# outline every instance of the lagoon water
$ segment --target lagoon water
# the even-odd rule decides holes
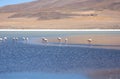
[[[51,73],[53,74],[49,73],[45,73],[35,72],[30,73],[32,72],[27,73],[29,72],[23,72],[19,73],[15,73],[7,74],[2,74],[0,75],[0,79],[89,79],[86,77],[81,75],[71,74],[55,74]]]
[[[83,47],[64,46],[60,46],[40,45],[24,43],[20,41],[14,42],[11,39],[12,36],[16,36],[18,34],[10,34],[13,35],[8,37],[10,38],[6,41],[2,42],[0,42],[0,79],[89,79],[89,77],[84,73],[89,70],[108,69],[120,69],[120,50],[110,49],[95,48]],[[22,34],[18,36],[20,37],[24,36]],[[29,34],[29,38],[34,36],[35,35],[31,36]],[[55,36],[53,35],[51,34],[51,36]],[[118,75],[117,75],[118,77],[120,76]]]

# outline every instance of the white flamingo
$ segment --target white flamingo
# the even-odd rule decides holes
[[[16,42],[19,38],[17,37],[15,38]]]
[[[89,39],[87,40],[90,45],[92,43],[92,39]]]
[[[3,37],[3,38],[6,42],[7,38],[7,37]]]
[[[66,37],[65,42],[66,45],[68,41],[68,40]]]
[[[0,41],[3,41],[3,38],[0,38]]]
[[[23,37],[21,38],[25,41],[28,41],[30,39],[27,37]]]
[[[30,38],[26,37],[26,41],[30,40],[28,39]]]
[[[12,40],[15,40],[17,38],[13,37]]]
[[[59,43],[61,43],[62,39],[62,38],[59,37],[57,38]]]
[[[18,37],[13,37],[13,39],[12,37],[13,41],[17,41],[18,39]]]
[[[25,40],[27,38],[23,37],[22,36],[22,40]]]
[[[48,38],[47,40],[44,36],[42,39],[42,43],[48,43]]]
[[[48,43],[48,39],[44,39],[45,43]]]
[[[42,37],[42,43],[44,43],[44,39],[47,39],[44,37]]]
[[[21,39],[27,43],[29,39],[28,37],[21,37],[23,38]]]

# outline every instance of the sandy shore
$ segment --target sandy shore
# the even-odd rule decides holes
[[[62,43],[66,43],[65,42],[66,37],[68,39],[67,43],[70,44],[89,44],[87,40],[90,39],[92,39],[92,43],[90,44],[99,45],[104,45],[102,46],[107,45],[109,45],[105,47],[108,48],[115,48],[120,49],[120,35],[113,35],[107,34],[103,35],[97,34],[91,34],[89,35],[73,35],[64,37],[60,37],[62,38]],[[57,37],[48,37],[50,38],[45,37],[48,39],[49,43],[58,43]],[[37,41],[37,42],[41,42],[41,38],[40,37]]]
[[[120,69],[101,69],[103,70],[98,70],[87,72],[88,73],[88,77],[91,79],[119,79],[120,77]]]

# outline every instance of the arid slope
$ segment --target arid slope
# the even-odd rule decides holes
[[[0,8],[0,28],[7,28],[32,29],[39,29],[43,28],[52,29],[90,29],[112,29],[119,29],[120,27],[120,5],[120,1],[118,0],[79,0],[39,0],[35,1],[21,4],[11,5],[5,6]]]

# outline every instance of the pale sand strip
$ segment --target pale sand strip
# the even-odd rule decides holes
[[[89,78],[92,79],[119,79],[120,77],[119,73],[120,75],[120,69],[100,69],[102,70],[98,69],[100,70],[94,70],[96,71],[92,70],[94,71],[88,71],[87,73]]]
[[[115,48],[120,49],[120,35],[113,35],[107,34],[109,35],[105,34],[104,35],[102,34],[103,35],[97,34],[90,34],[88,35],[73,35],[64,37],[60,37],[62,38],[62,43],[66,43],[65,42],[66,37],[68,39],[67,44],[89,44],[87,40],[90,39],[92,39],[92,43],[90,44],[99,45],[108,45],[110,46],[106,46],[107,49],[108,48],[113,48],[117,49]],[[58,43],[58,41],[57,37],[47,37],[49,38],[45,37],[47,38],[49,43]],[[41,42],[41,38],[37,40],[37,42]],[[105,47],[105,46],[101,46],[101,49],[103,47],[104,49]]]
[[[92,42],[92,44],[107,45],[120,45],[120,35],[99,35],[91,34],[93,35],[89,34],[91,35],[75,35],[71,36],[61,37],[62,38],[62,42],[64,43],[66,38],[68,39],[68,44],[88,44],[88,41],[86,40],[90,39],[94,40]],[[48,38],[49,42],[56,43],[58,43],[57,37],[50,37]],[[41,37],[38,41],[40,42],[41,41]]]

